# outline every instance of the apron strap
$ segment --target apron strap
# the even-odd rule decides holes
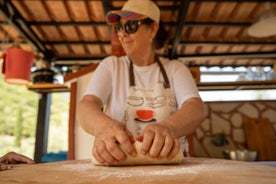
[[[157,61],[157,62],[160,68],[160,70],[163,76],[164,80],[164,88],[170,88],[170,84],[165,70],[162,64],[158,58]]]
[[[161,72],[164,79],[164,88],[170,88],[170,84],[165,70],[162,64],[158,58],[157,61],[157,62],[159,66]],[[135,86],[135,81],[133,69],[133,65],[132,61],[130,61],[129,74],[130,86]]]
[[[133,65],[132,61],[130,61],[129,74],[130,86],[135,86],[135,82],[133,69]]]

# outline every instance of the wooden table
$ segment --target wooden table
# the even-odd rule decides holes
[[[268,166],[253,163],[234,161],[219,159],[197,158],[185,158],[184,162],[178,165],[166,165],[144,166],[111,167],[101,166],[95,166],[88,160],[63,161],[61,162],[49,163],[30,165],[14,165],[12,170],[4,171],[0,171],[0,184],[10,183],[59,183],[63,184],[74,183],[84,183],[119,184],[134,184],[169,183],[174,184],[179,183],[183,184],[187,183],[200,184],[204,184],[208,183],[215,184],[234,184],[238,183],[247,184],[269,184],[276,183],[276,168]]]

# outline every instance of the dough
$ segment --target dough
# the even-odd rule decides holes
[[[155,158],[152,158],[146,155],[141,154],[140,149],[141,151],[142,143],[138,141],[137,140],[134,144],[135,150],[136,148],[137,153],[136,157],[133,157],[129,155],[127,155],[127,159],[123,161],[120,162],[119,165],[145,165],[164,164],[178,164],[182,162],[184,158],[183,152],[181,148],[178,153],[174,158],[170,160],[166,158],[159,159]],[[103,165],[96,160],[92,154],[92,163],[95,165]]]

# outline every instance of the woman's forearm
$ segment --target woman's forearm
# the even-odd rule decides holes
[[[112,126],[112,119],[103,112],[102,111],[102,104],[99,98],[95,96],[91,95],[87,95],[89,96],[84,96],[83,98],[78,105],[77,110],[77,117],[78,121],[83,129],[88,133],[94,135],[95,135],[106,129],[108,126]]]
[[[193,98],[188,100],[183,104],[181,108],[172,115],[165,119],[164,124],[169,125],[175,136],[178,138],[189,135],[195,131],[195,130],[204,119],[205,118],[204,107],[204,103],[198,98]]]

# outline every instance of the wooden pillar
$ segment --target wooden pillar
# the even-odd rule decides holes
[[[50,114],[50,109],[52,94],[50,93],[40,93],[41,97],[40,95],[39,103],[37,121],[36,136],[35,147],[34,160],[37,164],[38,163],[42,162],[42,158],[47,151],[48,135],[49,124]]]
[[[67,158],[68,160],[72,160],[75,159],[75,128],[76,114],[77,96],[77,82],[73,82],[71,85],[70,90],[70,107],[69,118],[68,135],[68,151]]]

